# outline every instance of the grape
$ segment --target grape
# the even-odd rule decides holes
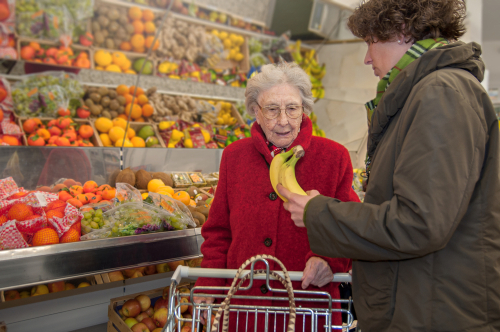
[[[85,233],[90,233],[92,229],[90,226],[86,226],[84,227]]]
[[[94,216],[93,221],[98,222],[102,221],[101,220],[101,218],[99,217],[95,217]]]
[[[84,218],[87,219],[91,219],[92,218],[92,214],[90,212],[86,212],[84,215]]]
[[[118,229],[116,226],[112,228],[112,232],[114,233],[118,233]]]
[[[81,222],[82,226],[88,226],[89,225],[89,221],[85,219],[84,218]]]
[[[99,209],[95,211],[95,216],[100,216],[98,217],[102,216],[103,212],[102,209]]]
[[[99,228],[99,225],[95,222],[91,222],[90,225],[92,228],[97,229]]]

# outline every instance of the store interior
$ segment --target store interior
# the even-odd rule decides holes
[[[346,21],[360,0],[88,0],[74,1],[0,0],[0,107],[2,111],[0,134],[0,332],[50,331],[55,332],[100,332],[133,331],[123,321],[118,309],[128,300],[143,294],[155,299],[164,295],[178,264],[197,268],[202,258],[200,247],[203,242],[201,227],[208,217],[219,178],[219,168],[224,149],[235,141],[248,138],[255,119],[245,111],[245,88],[248,80],[264,64],[302,59],[301,66],[308,74],[313,85],[314,108],[310,118],[313,123],[313,135],[334,140],[348,149],[354,171],[353,187],[362,198],[368,132],[365,103],[374,97],[378,79],[364,62],[367,45],[347,30]],[[487,72],[483,84],[500,114],[500,20],[500,0],[467,0],[468,9],[466,42],[475,41],[482,45]],[[138,211],[128,207],[150,199],[141,213],[151,216],[169,204],[171,211],[150,230],[138,225],[128,234],[108,211],[131,215]],[[29,225],[38,231],[49,228],[56,234],[55,242],[36,242],[36,232],[23,231],[6,217],[15,203],[23,204],[36,199]],[[53,201],[60,201],[67,194],[63,207],[49,208]],[[64,241],[72,230],[77,239]],[[188,286],[195,279],[182,279]]]

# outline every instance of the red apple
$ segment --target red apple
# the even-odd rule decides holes
[[[130,317],[131,318],[126,318],[124,322],[125,322],[125,323],[129,328],[133,328],[131,327],[135,325],[139,322],[134,318]]]
[[[125,317],[134,317],[138,315],[141,311],[140,302],[134,299],[129,299],[131,300],[126,301],[123,306],[122,308],[123,314]]]
[[[69,283],[65,283],[65,290],[69,290],[77,288],[73,285],[74,284]]]
[[[168,286],[164,288],[162,296],[164,299],[168,299],[169,297],[169,291],[170,287]]]
[[[155,313],[160,309],[163,308],[168,308],[168,301],[167,299],[159,298],[155,303],[154,309]]]
[[[150,332],[150,331],[146,325],[142,323],[137,323],[130,329],[134,332]]]
[[[130,277],[131,279],[136,278],[143,277],[143,274],[139,271],[135,271],[133,275]]]
[[[60,291],[64,291],[65,289],[65,285],[64,281],[59,281],[61,282],[57,282],[48,284],[48,288],[50,293],[58,292]]]
[[[151,305],[151,301],[149,297],[145,295],[141,294],[135,298],[138,302],[139,301],[141,307],[141,311],[146,311]]]
[[[20,293],[16,290],[9,290],[4,293],[5,299],[5,301],[9,301],[19,299],[21,298]]]
[[[191,332],[191,326],[188,326],[186,325],[182,327],[181,332]]]
[[[156,326],[159,327],[163,328],[165,325],[168,319],[168,311],[166,308],[162,307],[157,310],[155,310],[155,315],[154,313],[153,319],[155,323]]]
[[[154,313],[154,311],[153,307],[150,307],[147,311],[146,309],[146,313],[147,313],[149,317],[153,317]]]
[[[156,269],[155,265],[150,265],[145,268],[145,274],[148,275],[156,274]]]
[[[184,297],[182,297],[180,301],[181,302],[181,306],[180,307],[181,313],[183,313],[187,311],[189,306],[187,304],[188,302],[189,303],[188,299]],[[182,303],[186,303],[186,304],[187,305],[182,305]],[[176,302],[176,307],[178,303],[177,304],[177,299]]]
[[[121,271],[112,271],[114,272],[109,272],[108,275],[111,282],[124,280],[125,279]]]
[[[125,269],[127,270],[122,270],[124,276],[128,277],[126,278],[131,278],[134,274],[136,271],[136,269]]]
[[[150,331],[154,330],[156,327],[155,323],[153,319],[149,317],[142,319],[141,323],[145,324]]]
[[[145,318],[151,317],[145,312],[140,313],[137,317],[136,315],[135,319],[139,322],[143,322],[141,321]]]

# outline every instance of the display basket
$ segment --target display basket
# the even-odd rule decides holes
[[[207,319],[206,331],[228,331],[230,319],[235,319],[239,330],[243,326],[244,332],[249,329],[248,324],[254,322],[255,331],[274,331],[278,330],[277,323],[283,322],[283,331],[294,331],[296,326],[301,330],[321,331],[348,330],[354,323],[352,311],[352,299],[333,299],[329,293],[321,291],[294,290],[290,281],[301,281],[302,272],[287,272],[282,263],[274,257],[267,255],[259,255],[249,259],[237,270],[192,268],[185,266],[178,266],[172,278],[169,293],[169,316],[164,330],[169,332],[180,331],[182,324],[191,323],[191,331],[195,331],[195,327],[200,324],[200,313],[207,312],[207,317],[211,317],[213,312],[218,312],[214,320]],[[288,306],[244,305],[230,303],[231,299],[239,299],[252,300],[256,302],[270,301],[269,296],[249,296],[235,295],[238,290],[246,291],[252,287],[254,279],[266,280],[267,290],[274,293],[287,294],[289,296],[273,296],[271,300],[288,302]],[[182,278],[192,279],[197,277],[234,279],[231,287],[193,287],[189,293],[180,293],[178,286]],[[181,297],[189,297],[189,302],[182,305],[188,305],[193,313],[192,318],[182,318],[181,312]],[[224,301],[218,304],[194,303],[193,299],[195,292],[197,297],[211,297]],[[347,322],[342,325],[333,325],[331,316],[335,313],[342,313],[347,315]],[[331,282],[351,282],[351,276],[347,273],[337,273]],[[279,280],[286,289],[271,288],[269,280]],[[269,260],[281,265],[282,271],[270,271]],[[265,263],[265,269],[257,270],[254,265],[258,262]],[[348,309],[334,308],[335,304],[346,304]],[[249,279],[249,285],[242,288],[242,284]],[[215,292],[222,295],[204,293],[201,291]],[[250,270],[243,269],[250,265]],[[258,321],[265,323],[259,325]],[[229,319],[230,313],[234,313]]]

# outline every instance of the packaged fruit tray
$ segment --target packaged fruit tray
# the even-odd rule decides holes
[[[77,68],[94,69],[94,67],[92,59],[94,58],[92,49],[84,46],[74,44],[65,48],[60,43],[44,40],[40,40],[22,37],[17,40],[17,50],[21,59],[27,62],[57,66],[68,68]]]
[[[98,133],[91,121],[84,119],[80,119],[76,118],[72,119],[62,117],[57,119],[49,118],[33,118],[19,117],[17,120],[20,127],[23,133],[23,142],[25,145],[46,146],[60,146],[87,147],[91,146],[98,147],[103,147],[102,143],[99,139]],[[78,142],[71,145],[57,145],[57,139],[52,138],[57,136],[67,136],[71,142]],[[67,122],[76,124],[77,129],[74,134],[65,135],[64,130],[68,127]],[[28,137],[33,134],[43,139],[44,143],[32,140],[33,144],[29,144]],[[88,136],[92,132],[91,136],[81,140],[81,145],[78,141],[78,137],[80,134],[80,129],[85,136]],[[85,129],[81,129],[83,125],[86,125]],[[76,126],[71,124],[68,126]]]

